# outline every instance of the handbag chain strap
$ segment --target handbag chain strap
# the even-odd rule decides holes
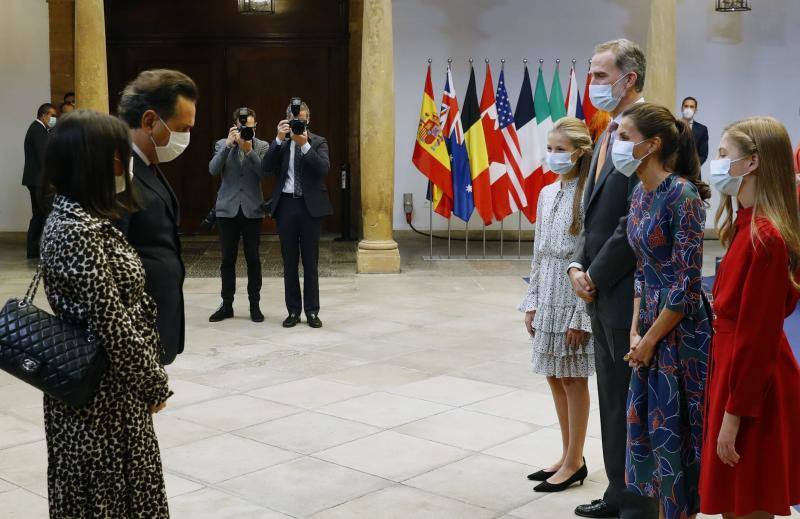
[[[42,276],[42,268],[41,263],[39,263],[31,283],[22,302],[26,305],[32,305]]]

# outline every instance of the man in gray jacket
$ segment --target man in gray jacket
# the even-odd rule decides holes
[[[215,208],[219,230],[222,259],[220,268],[222,283],[222,306],[209,318],[209,322],[217,322],[233,317],[233,303],[236,286],[236,274],[235,270],[240,236],[243,240],[248,278],[247,287],[250,305],[250,317],[253,322],[263,322],[264,318],[259,306],[262,282],[259,250],[261,225],[264,217],[261,182],[265,175],[261,167],[262,160],[269,147],[268,143],[255,138],[256,114],[251,108],[241,108],[234,111],[234,126],[230,128],[228,138],[217,141],[214,155],[209,165],[210,175],[221,177],[221,185],[218,192]]]

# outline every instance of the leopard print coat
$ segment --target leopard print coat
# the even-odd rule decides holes
[[[77,409],[44,395],[44,411],[48,458],[48,492],[51,518],[87,519],[168,518],[169,514],[158,444],[148,406],[165,401],[171,395],[165,370],[159,363],[161,349],[155,325],[155,303],[144,293],[145,273],[136,252],[108,220],[93,217],[78,204],[58,194],[43,233],[41,259],[46,295],[55,314],[72,316],[87,323],[107,353],[109,366],[92,401],[85,408]]]

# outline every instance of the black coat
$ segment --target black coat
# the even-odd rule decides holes
[[[179,215],[178,201],[171,187],[165,178],[146,165],[138,155],[134,153],[134,164],[133,195],[140,208],[137,212],[124,214],[114,225],[122,232],[139,255],[146,273],[145,291],[155,300],[157,308],[157,326],[164,352],[162,362],[169,365],[184,348],[185,326],[183,288],[185,269],[181,256],[181,243],[178,235]]]
[[[708,155],[708,141],[709,139],[708,130],[706,126],[695,121],[692,125],[692,131],[701,165],[706,162]]]
[[[322,137],[309,132],[309,142],[311,149],[302,158],[300,163],[302,188],[305,204],[310,215],[315,218],[331,215],[333,211],[325,181],[330,169],[327,140]],[[267,152],[262,161],[262,167],[265,172],[276,175],[277,180],[272,197],[272,204],[271,213],[277,216],[281,197],[282,190],[288,178],[288,172],[290,156],[290,139],[279,144],[273,139]]]
[[[615,169],[609,155],[595,184],[595,170],[601,146],[597,145],[593,156],[584,197],[585,221],[573,261],[581,264],[597,287],[597,295],[594,302],[586,305],[588,313],[600,319],[610,327],[628,331],[632,320],[636,258],[628,242],[627,231],[627,220],[632,194],[639,181],[636,175],[627,178]],[[605,132],[596,142],[601,143],[605,137]]]
[[[24,142],[24,155],[25,159],[22,185],[30,187],[39,187],[42,183],[42,178],[44,159],[44,155],[49,133],[46,127],[40,121],[36,120],[32,122],[27,131]]]

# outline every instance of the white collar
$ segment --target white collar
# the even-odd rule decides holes
[[[141,159],[147,166],[150,166],[151,164],[150,160],[147,157],[138,146],[134,143],[132,143],[132,148],[133,150]]]

